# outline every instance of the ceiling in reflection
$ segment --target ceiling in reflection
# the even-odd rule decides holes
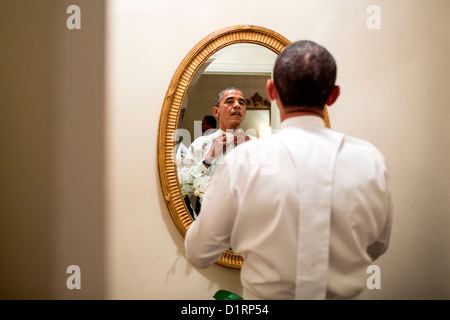
[[[204,70],[204,74],[244,74],[248,75],[257,74],[271,74],[277,55],[268,49],[258,45],[248,44],[234,44],[220,50],[212,56],[207,62],[208,67]]]

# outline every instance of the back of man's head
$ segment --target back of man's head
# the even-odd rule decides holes
[[[217,124],[217,122],[214,116],[210,115],[206,115],[205,114],[204,119],[209,128],[216,128]]]
[[[337,70],[335,61],[332,55],[323,47],[311,41],[304,40],[295,42],[286,47],[279,55],[275,63],[273,78],[282,103],[284,107],[301,106],[318,107],[322,108],[325,104],[335,84]]]

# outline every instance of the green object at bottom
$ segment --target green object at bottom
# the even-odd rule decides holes
[[[225,290],[218,290],[214,295],[215,300],[243,300],[243,298],[238,295],[235,294]]]

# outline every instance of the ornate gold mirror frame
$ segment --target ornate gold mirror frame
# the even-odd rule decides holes
[[[248,43],[260,45],[278,54],[291,42],[274,31],[259,26],[245,25],[238,25],[224,28],[211,34],[198,43],[187,55],[179,65],[169,85],[162,108],[159,125],[157,155],[161,187],[165,201],[172,218],[180,233],[184,238],[189,225],[193,222],[182,196],[177,173],[177,167],[174,162],[175,134],[182,105],[192,79],[203,63],[207,61],[214,53],[227,46],[238,43]],[[225,267],[236,269],[240,269],[243,261],[241,256],[227,249],[222,256],[216,263]],[[325,107],[325,120],[328,127],[328,115]]]

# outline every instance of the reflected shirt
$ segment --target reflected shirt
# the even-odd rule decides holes
[[[227,147],[225,151],[225,154],[236,148],[233,143],[234,139],[234,135],[230,132],[226,132],[220,129],[207,135],[198,137],[192,142],[187,151],[184,152],[184,157],[177,156],[178,176],[180,184],[188,183],[202,176],[206,175],[212,177],[218,168],[224,161],[224,153],[217,155],[212,162],[211,166],[207,168],[202,162],[206,154],[209,150],[214,139],[226,133],[227,138]],[[253,136],[249,136],[251,141],[257,138]]]
[[[313,187],[318,183],[321,187],[310,191],[315,191],[319,200],[322,192],[323,181],[315,181],[315,176],[304,175],[300,184],[296,163],[286,145],[308,144],[309,152],[300,157],[306,161],[319,158],[329,152],[321,149],[317,141],[333,131],[325,127],[322,119],[315,116],[301,116],[287,119],[282,122],[280,131],[270,137],[249,142],[229,153],[206,192],[202,204],[202,215],[188,227],[185,241],[186,259],[199,268],[207,267],[219,259],[225,249],[231,248],[245,259],[241,269],[241,278],[244,299],[294,299],[299,297],[298,292],[299,277],[309,278],[308,274],[298,274],[298,258],[302,257],[314,269],[317,258],[314,252],[305,254],[299,253],[300,226],[302,221],[315,213],[301,197],[299,186],[304,185]],[[392,226],[392,204],[388,180],[388,171],[384,156],[371,144],[362,140],[343,135],[336,153],[332,179],[330,183],[330,230],[319,230],[311,236],[310,243],[328,236],[326,271],[324,282],[326,286],[324,297],[330,299],[348,299],[356,296],[364,290],[368,276],[366,272],[369,265],[387,250]],[[306,299],[310,292],[303,292],[301,296]],[[304,215],[299,214],[301,206]]]

